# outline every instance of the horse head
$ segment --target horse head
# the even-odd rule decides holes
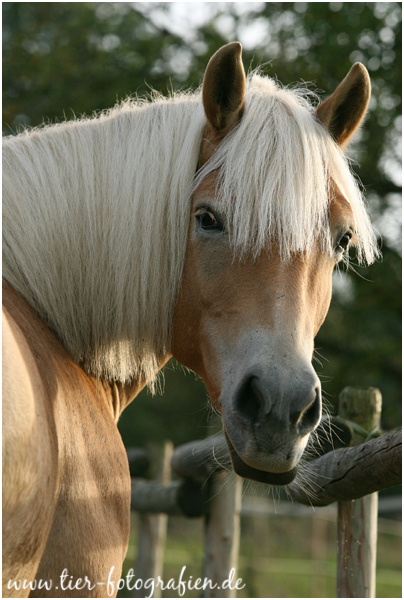
[[[322,410],[321,384],[312,364],[314,339],[326,316],[330,304],[333,270],[350,244],[355,244],[358,218],[330,168],[322,160],[324,191],[317,189],[317,175],[310,172],[309,153],[320,145],[338,154],[363,120],[370,96],[370,81],[365,67],[357,63],[331,96],[314,111],[280,100],[286,130],[269,130],[266,149],[261,132],[243,134],[244,121],[267,96],[248,104],[240,44],[232,43],[220,49],[210,60],[204,78],[202,96],[206,122],[200,154],[199,169],[193,198],[186,256],[180,291],[175,309],[172,352],[176,359],[203,377],[212,401],[221,414],[235,472],[245,477],[269,483],[286,484],[292,480],[309,437],[319,424]],[[298,188],[300,168],[304,170],[306,179],[314,178],[312,196],[326,194],[322,216],[295,191],[296,207],[284,195],[295,181]],[[236,174],[244,169],[245,189],[233,189],[223,173],[228,161],[238,162]],[[272,193],[271,211],[259,208],[272,177],[277,187]],[[267,155],[268,172],[264,173],[255,156],[258,145]],[[285,148],[289,128],[298,129],[298,146]],[[238,193],[246,195],[253,186],[255,190],[246,209],[243,198],[236,200]],[[293,228],[297,229],[304,242],[293,240]],[[275,152],[285,159],[282,169]],[[289,216],[279,216],[275,210],[289,212]],[[313,223],[302,226],[308,214]],[[245,142],[244,156],[240,159],[241,151]]]

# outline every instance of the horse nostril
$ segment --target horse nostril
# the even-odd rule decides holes
[[[250,376],[242,383],[236,395],[234,405],[233,414],[238,421],[250,425],[259,422],[263,400],[257,385],[257,376]]]
[[[321,416],[321,387],[316,380],[291,390],[281,389],[277,381],[269,383],[255,373],[247,375],[239,386],[234,397],[232,410],[234,418],[241,424],[248,427],[260,425],[269,428],[273,432],[283,429],[302,437],[316,428]]]
[[[312,431],[317,425],[320,419],[322,406],[321,405],[321,391],[319,387],[316,387],[314,391],[314,398],[311,403],[308,404],[302,412],[301,412],[297,421],[297,426],[300,434],[304,435]]]

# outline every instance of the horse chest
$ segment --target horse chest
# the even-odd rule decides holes
[[[107,581],[120,576],[122,563],[126,553],[129,535],[130,499],[130,479],[126,457],[123,445],[114,423],[89,397],[85,399],[89,401],[80,413],[63,409],[57,412],[59,440],[59,483],[55,511],[45,550],[36,577],[45,580],[59,580],[63,573],[68,573],[67,581],[76,582],[80,580],[90,582],[82,591],[84,597],[101,597],[105,595]],[[65,590],[65,595],[76,597],[81,592],[76,588],[72,590]]]

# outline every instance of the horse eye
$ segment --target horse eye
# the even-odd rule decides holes
[[[344,251],[348,246],[352,237],[352,233],[348,232],[343,235],[338,244],[338,247],[343,249]]]
[[[202,229],[207,230],[221,230],[224,228],[215,216],[210,210],[205,209],[201,209],[196,213],[196,217],[198,220]]]

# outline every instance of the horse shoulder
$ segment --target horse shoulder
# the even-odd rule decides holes
[[[3,342],[2,346],[3,362],[3,428],[2,433],[3,455],[3,570],[4,594],[20,596],[22,591],[6,589],[9,580],[30,579],[34,577],[45,546],[55,507],[57,480],[57,445],[55,424],[50,414],[44,387],[35,359],[21,330],[11,316],[3,310]]]
[[[6,284],[3,290],[3,301],[6,306],[3,329],[3,395],[5,407],[3,442],[5,446],[3,472],[6,488],[3,494],[3,523],[7,522],[3,544],[5,563],[3,580],[18,579],[59,582],[64,571],[69,574],[67,581],[87,580],[94,582],[94,589],[58,589],[58,597],[103,596],[106,588],[95,584],[107,581],[113,567],[112,580],[119,577],[129,538],[130,512],[130,477],[126,453],[116,425],[111,386],[89,376],[73,361],[55,336],[16,292]],[[36,589],[29,595],[52,596],[56,590]],[[34,559],[29,562],[26,554],[36,539]],[[14,590],[4,590],[2,595],[11,596]]]

